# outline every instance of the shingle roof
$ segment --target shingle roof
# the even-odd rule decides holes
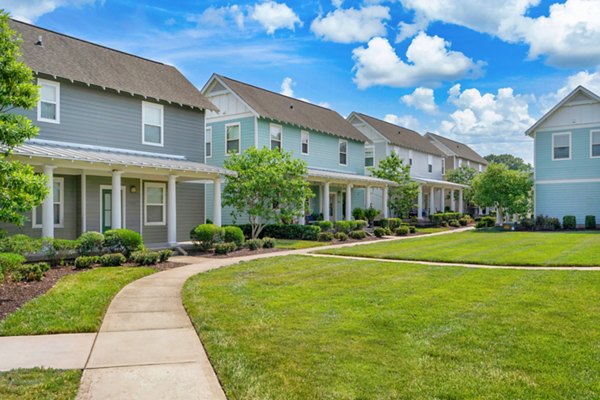
[[[35,72],[115,90],[198,108],[216,110],[215,106],[174,67],[126,53],[18,21],[10,20],[9,25],[23,37],[21,48],[23,61]],[[41,36],[43,45],[35,45]]]
[[[439,135],[434,134],[430,132],[426,134],[436,139],[453,152],[459,157],[485,165],[489,164],[487,160],[481,156],[467,145],[447,138]]]
[[[414,150],[420,151],[429,154],[441,156],[443,155],[439,149],[432,144],[425,138],[417,132],[367,115],[357,112],[352,113],[355,114],[392,143],[399,146]]]
[[[219,79],[241,98],[246,104],[262,117],[291,124],[301,127],[363,142],[371,141],[339,114],[333,110],[307,102],[283,95],[225,77],[217,75],[215,76]]]

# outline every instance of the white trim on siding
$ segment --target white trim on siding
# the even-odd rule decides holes
[[[59,183],[59,187],[60,197],[58,204],[59,204],[59,223],[54,225],[55,228],[64,228],[64,177],[53,177],[53,183]],[[34,207],[32,211],[32,228],[37,229],[42,228],[42,223],[38,224],[36,214],[37,207]],[[57,202],[55,197],[53,205],[58,203]]]
[[[126,186],[122,184],[121,189],[122,213],[121,222],[122,228],[126,228]],[[105,189],[111,189],[111,197],[112,195],[112,185],[100,185],[99,194],[99,206],[100,210],[99,215],[99,222],[100,232],[102,229],[102,215],[103,211],[102,206],[102,191]],[[112,220],[111,223],[112,226]],[[112,208],[111,211],[112,213]]]
[[[150,182],[146,182],[144,186],[144,225],[149,226],[162,226],[166,225],[166,183]],[[147,218],[148,214],[147,209],[148,205],[155,206],[162,206],[162,221],[152,222],[148,222]],[[148,204],[147,198],[147,194],[148,188],[158,188],[162,189],[162,203],[160,204],[156,203]]]
[[[552,161],[562,161],[571,160],[572,156],[572,136],[571,132],[557,132],[552,134],[552,144],[551,151]],[[555,144],[555,137],[561,135],[568,135],[569,141],[569,157],[567,158],[555,158],[554,154]]]
[[[225,124],[224,128],[225,132],[224,131],[225,136],[224,140],[225,144],[225,155],[226,157],[230,155],[231,154],[241,154],[241,123],[239,122],[233,122],[235,123],[231,123]],[[231,126],[237,126],[238,128],[238,151],[237,153],[229,152],[227,150],[228,139],[227,138],[227,128]]]
[[[595,133],[598,134],[600,134],[600,130],[596,129],[598,130],[591,130],[590,133],[590,158],[600,158],[600,156],[593,156],[593,152],[592,154],[593,148],[593,137]]]

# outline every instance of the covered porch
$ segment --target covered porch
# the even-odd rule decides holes
[[[417,218],[420,220],[430,219],[430,215],[448,210],[463,213],[464,211],[464,191],[468,186],[447,181],[424,178],[416,177],[411,178],[419,184],[419,189],[417,203]]]

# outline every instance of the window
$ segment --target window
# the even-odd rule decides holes
[[[410,149],[408,154],[409,162],[409,166],[412,166],[413,164],[413,151],[411,150]]]
[[[556,133],[552,135],[553,147],[553,160],[566,160],[571,158],[570,148],[571,146],[571,133]]]
[[[347,165],[347,146],[348,144],[346,140],[340,140],[339,143],[339,164],[342,165]]]
[[[274,124],[270,124],[270,142],[271,150],[276,149],[281,149],[282,145],[282,126]]]
[[[428,155],[428,172],[431,173],[433,172],[433,163],[432,165],[433,159],[431,155]]]
[[[468,160],[465,162],[467,163],[467,167],[471,167],[470,161]]]
[[[165,213],[166,209],[166,202],[165,193],[166,185],[162,183],[155,183],[149,182],[145,184],[145,225],[165,225],[166,221]]]
[[[374,150],[373,146],[365,146],[365,167],[372,167],[374,164]]]
[[[462,159],[460,158],[458,158],[458,167],[461,167],[462,165]]]
[[[206,127],[205,134],[205,154],[206,158],[208,158],[212,157],[212,140],[213,142],[212,135],[212,127]]]
[[[482,164],[478,164],[478,172],[482,172]]]
[[[301,131],[301,153],[305,155],[308,155],[309,153],[309,132],[305,131]]]
[[[56,82],[39,79],[38,83],[40,86],[40,98],[38,102],[38,121],[54,123],[60,123],[60,83]]]
[[[163,105],[145,102],[142,102],[143,137],[142,143],[146,145],[159,146],[163,146],[163,139],[164,135],[163,128]]]
[[[54,178],[53,183],[53,194],[54,216],[54,227],[61,228],[64,226],[64,178]],[[43,219],[42,214],[42,206],[33,208],[32,217],[33,228],[41,228]]]
[[[442,158],[441,161],[441,165],[442,175],[446,174],[445,173],[445,158]]]
[[[226,154],[235,153],[240,154],[240,127],[239,123],[237,124],[225,125],[226,133]]]
[[[596,130],[598,131],[591,131],[590,136],[591,134],[591,157],[600,157],[600,131]]]

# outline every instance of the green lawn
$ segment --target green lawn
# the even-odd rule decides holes
[[[424,234],[428,234],[437,233],[450,230],[450,228],[446,227],[428,227],[424,228],[417,228],[416,231],[417,233]]]
[[[410,260],[449,262],[459,262],[480,264],[533,266],[600,266],[600,231],[576,232],[506,232],[494,230],[475,230],[465,232],[436,236],[384,242],[343,248],[318,251],[329,254]]]
[[[61,370],[41,369],[38,368],[34,369],[28,369],[14,370],[6,372],[0,372],[0,399],[7,400],[36,400],[40,399],[49,400],[60,400],[75,399],[77,392],[81,375],[81,371],[77,370]]]
[[[55,286],[46,293],[26,303],[19,309],[0,321],[0,336],[49,334],[54,333],[67,333],[96,332],[99,328],[106,310],[114,296],[128,283],[155,272],[155,269],[138,267],[105,267],[66,276],[59,280]]]
[[[186,283],[183,293],[185,306],[205,346],[229,399],[284,399],[288,400],[331,399],[600,399],[600,273],[590,272],[469,269],[456,267],[435,267],[370,261],[291,256],[249,262],[195,276]]]
[[[276,243],[275,248],[282,249],[286,249],[293,250],[324,246],[329,243],[315,241],[303,240],[296,240],[276,239]]]

